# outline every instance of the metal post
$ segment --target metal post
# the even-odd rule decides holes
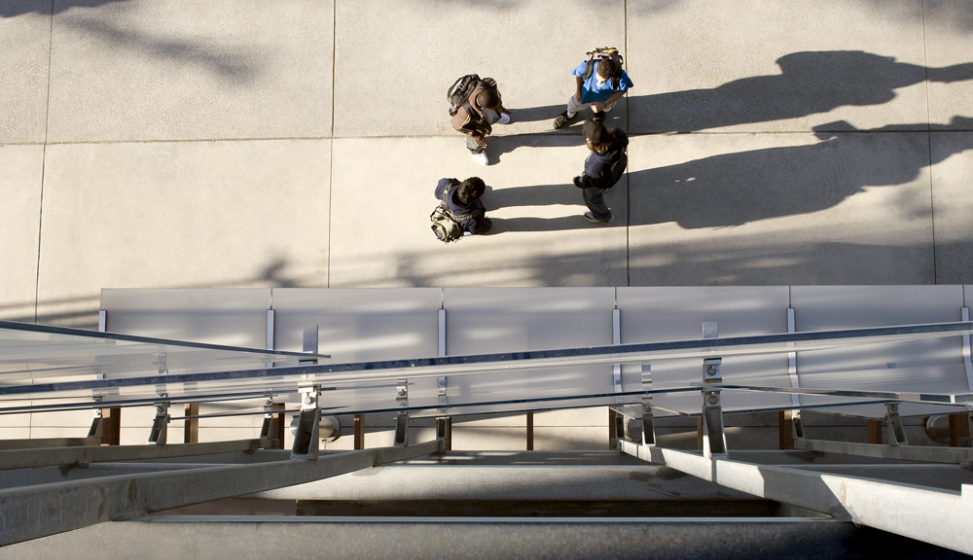
[[[620,319],[620,310],[616,308],[612,311],[613,339],[613,345],[617,346],[621,344]],[[623,392],[621,372],[621,364],[613,364],[613,383],[615,392],[618,393]]]
[[[534,423],[533,412],[526,412],[526,450],[534,450]]]
[[[440,309],[438,314],[439,318],[439,325],[438,354],[441,358],[446,356],[446,309]],[[448,405],[447,392],[447,380],[446,376],[439,376],[438,381],[438,391],[440,406],[444,407]],[[445,408],[441,411],[445,412]]]
[[[882,427],[883,422],[879,419],[867,419],[867,443],[874,444],[880,444],[883,442]]]
[[[365,445],[364,441],[365,437],[365,414],[356,414],[354,417],[354,449],[359,450],[364,449]]]
[[[155,416],[148,441],[149,444],[164,445],[167,443],[167,427],[170,417],[168,412],[169,402],[156,403],[156,416]]]
[[[794,431],[792,417],[792,411],[789,410],[785,411],[779,411],[778,416],[778,425],[779,449],[784,450],[794,449]]]
[[[188,418],[191,416],[198,416],[200,407],[199,403],[185,403],[185,416],[187,417],[184,421],[184,443],[194,443],[198,442],[199,424],[199,418]]]
[[[299,389],[302,404],[298,419],[298,423],[291,455],[291,460],[316,460],[319,455],[319,433],[320,410],[319,401],[320,389],[317,385],[312,387],[303,387]]]
[[[443,444],[442,450],[451,450],[451,417],[439,417],[437,420],[437,439],[442,440]]]
[[[721,402],[721,393],[718,388],[706,389],[702,391],[703,398],[702,417],[703,456],[710,459],[727,457],[726,444]],[[718,384],[722,382],[720,370],[722,358],[704,359],[703,366],[703,383]]]
[[[886,416],[888,421],[890,445],[897,446],[908,446],[908,440],[900,417],[898,411],[898,403],[887,403],[886,406],[887,411]]]
[[[408,439],[409,417],[407,411],[399,411],[396,416],[396,423],[394,435],[394,447],[408,447]]]
[[[949,445],[952,447],[959,447],[964,444],[968,447],[969,443],[962,440],[970,438],[971,430],[971,417],[969,413],[963,413],[961,414],[951,414],[948,416],[949,430]]]
[[[655,445],[656,441],[654,426],[654,419],[651,404],[651,398],[643,399],[642,420],[642,444],[648,446]]]
[[[102,415],[102,409],[96,409],[94,412],[94,417],[88,433],[87,438],[95,438],[102,439],[105,431],[105,421]]]
[[[613,409],[609,408],[608,411],[609,444],[610,449],[616,449],[614,444],[615,440],[618,436],[617,434],[616,413]]]

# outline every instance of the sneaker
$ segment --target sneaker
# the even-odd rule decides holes
[[[485,151],[478,154],[473,154],[473,158],[474,158],[476,162],[486,167],[489,163],[489,159]]]
[[[499,120],[498,121],[499,124],[508,124],[511,120],[511,119],[510,115],[506,113],[502,113]]]
[[[567,112],[566,111],[561,114],[555,118],[553,125],[555,129],[560,129],[569,124],[572,119],[567,116]]]
[[[607,221],[597,220],[591,212],[586,212],[583,217],[588,221],[592,223],[601,224],[608,224],[614,222],[614,215],[612,214]]]

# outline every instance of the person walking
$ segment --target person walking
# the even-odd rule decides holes
[[[595,116],[585,121],[583,131],[590,152],[585,162],[584,172],[579,176],[574,177],[573,184],[582,190],[583,199],[589,211],[583,215],[591,223],[612,223],[614,216],[604,200],[604,193],[618,182],[624,173],[627,165],[627,148],[629,140],[625,132],[618,128],[606,129],[603,124],[604,112],[596,110]]]

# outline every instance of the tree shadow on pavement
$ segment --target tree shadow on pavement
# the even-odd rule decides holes
[[[14,17],[29,13],[35,13],[41,15],[57,14],[76,7],[85,8],[97,7],[105,4],[123,2],[128,0],[55,0],[52,4],[51,0],[0,0],[0,18]]]

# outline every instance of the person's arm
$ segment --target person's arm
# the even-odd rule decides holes
[[[583,77],[576,76],[576,81],[577,87],[576,91],[575,98],[579,103],[582,101],[582,96],[584,81]]]
[[[618,91],[612,95],[609,99],[604,102],[604,105],[610,106],[617,102],[624,95],[624,91]]]

